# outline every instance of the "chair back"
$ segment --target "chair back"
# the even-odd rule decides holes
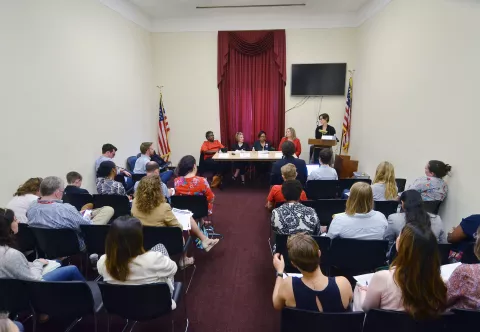
[[[386,256],[388,245],[388,241],[384,240],[368,240],[348,239],[336,238],[332,240],[330,250],[330,261],[332,268],[337,272],[333,274],[349,276],[354,276],[360,274],[373,272],[375,269],[386,265]]]
[[[352,178],[348,179],[340,179],[339,182],[339,190],[340,194],[343,193],[344,190],[350,190],[350,189],[353,185],[354,184],[358,182],[364,182],[370,185],[371,185],[372,181],[371,179],[365,179]]]
[[[423,203],[426,211],[435,215],[438,215],[440,206],[442,202],[443,201],[424,201]]]
[[[400,193],[404,191],[405,191],[406,181],[406,179],[402,178],[396,178],[395,180],[398,190],[399,194]]]
[[[92,195],[88,194],[64,194],[62,198],[62,199],[64,203],[68,203],[72,205],[79,211],[80,211],[82,207],[86,204],[91,203],[93,203],[93,199]]]
[[[306,182],[305,187],[306,185],[305,191],[307,196],[309,200],[328,199],[334,199],[339,197],[339,180],[312,180]]]
[[[111,206],[114,210],[114,214],[112,218],[113,220],[121,216],[130,215],[131,209],[130,203],[128,197],[123,195],[102,195],[96,194],[93,195],[94,203],[94,208],[100,208],[106,206]]]
[[[32,308],[38,314],[46,314],[51,316],[68,317],[81,317],[87,314],[94,313],[94,301],[92,293],[86,282],[75,281],[61,282],[35,281],[28,281],[26,282]]]
[[[75,230],[66,228],[62,229],[42,228],[39,227],[29,226],[33,233],[38,247],[45,254],[45,258],[52,259],[56,259],[56,258],[72,256],[80,253],[78,238],[77,234]]]
[[[434,332],[451,331],[451,326],[453,325],[454,315],[450,313],[443,314],[438,317],[439,318],[419,321],[420,320],[414,320],[408,313],[401,311],[395,311],[372,309],[367,313],[364,325],[363,332],[406,332],[404,331],[413,332]]]
[[[143,226],[144,249],[148,251],[149,250],[156,245],[160,243],[164,245],[168,252],[170,256],[179,254],[183,252],[183,239],[182,230],[177,227],[165,227],[147,226]]]
[[[451,309],[455,316],[455,326],[458,331],[466,330],[474,331],[472,330],[477,330],[480,325],[480,310],[457,309]]]
[[[18,246],[18,250],[24,253],[28,251],[35,250],[36,245],[35,238],[35,237],[32,231],[29,227],[28,224],[22,223],[18,223],[18,231],[16,235],[15,233],[15,238],[17,246]]]
[[[448,261],[450,251],[452,247],[452,244],[446,243],[439,243],[438,245],[440,258],[441,262],[441,265],[449,264],[449,259]]]
[[[173,208],[190,210],[193,214],[193,218],[197,220],[198,219],[203,218],[208,216],[208,205],[207,198],[202,195],[187,195],[183,196],[175,195],[171,197],[171,205]]]
[[[110,229],[110,225],[81,225],[80,228],[81,229],[86,246],[87,252],[91,254],[94,253],[98,254],[100,256],[105,253],[105,241],[108,233]]]
[[[147,175],[145,174],[132,174],[132,179],[134,183],[138,182],[139,181],[144,177]]]
[[[363,327],[363,322],[366,315],[362,312],[329,313],[316,312],[303,310],[293,308],[286,308],[282,310],[281,319],[281,332],[318,331],[332,332],[336,331],[341,332],[361,332]]]
[[[387,201],[375,201],[374,204],[374,210],[382,213],[387,218],[392,214],[396,213],[400,202],[396,201],[389,200]]]
[[[30,310],[28,293],[23,281],[16,279],[6,279],[0,278],[0,312],[8,312],[15,315],[23,311]]]
[[[302,204],[313,208],[316,212],[316,213],[320,220],[321,225],[329,226],[334,216],[332,215],[345,212],[346,206],[346,200],[336,199],[319,199],[321,200],[309,201],[303,201]]]
[[[136,321],[144,321],[153,319],[161,316],[171,311],[171,307],[172,301],[169,286],[165,283],[161,283],[137,285],[130,285],[112,284],[101,282],[98,283],[102,296],[105,309],[110,314],[114,314],[126,319]]]
[[[136,160],[139,159],[135,156],[131,156],[127,158],[127,167],[130,172],[134,172],[133,171],[135,167]]]

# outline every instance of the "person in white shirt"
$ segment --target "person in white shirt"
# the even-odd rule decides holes
[[[322,149],[319,154],[320,167],[312,171],[308,176],[307,181],[316,180],[338,180],[338,176],[336,170],[330,166],[331,159],[333,154],[331,149]]]
[[[143,142],[140,146],[140,148],[141,156],[136,160],[135,165],[133,172],[135,174],[146,174],[146,165],[151,159],[151,157],[154,153],[153,142]]]
[[[15,193],[13,198],[9,202],[6,207],[8,209],[14,211],[16,219],[21,223],[28,223],[26,213],[31,203],[38,200],[40,196],[40,185],[43,179],[41,178],[29,178],[25,183],[20,186]]]
[[[169,287],[172,295],[174,289],[173,278],[177,270],[177,266],[175,262],[169,258],[168,253],[162,244],[158,244],[149,251],[146,251],[143,246],[143,232],[141,222],[136,218],[129,216],[123,216],[116,219],[112,224],[108,233],[105,244],[106,250],[105,254],[101,256],[97,263],[98,272],[103,278],[105,282],[119,284],[138,285],[156,283],[166,283]],[[176,305],[172,299],[172,309],[175,309]]]
[[[385,231],[388,225],[387,218],[380,212],[373,210],[373,196],[371,187],[367,183],[361,182],[356,182],[351,188],[350,195],[346,204],[346,212],[335,215],[328,230],[327,236],[334,238],[338,237],[343,238],[370,240],[383,240]]]

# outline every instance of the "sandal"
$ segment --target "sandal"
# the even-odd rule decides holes
[[[208,241],[202,241],[202,244],[205,251],[208,252],[219,242],[219,239],[208,239]]]
[[[181,270],[182,270],[188,267],[193,265],[194,263],[194,258],[192,257],[182,257],[184,258],[180,260],[178,265]]]

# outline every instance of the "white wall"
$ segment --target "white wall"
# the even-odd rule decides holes
[[[377,16],[360,27],[358,38],[358,56],[354,87],[352,123],[352,155],[360,160],[360,168],[373,175],[377,164],[383,160],[389,160],[395,165],[397,177],[405,177],[410,181],[423,174],[423,167],[428,160],[437,159],[451,164],[453,168],[452,176],[448,180],[450,193],[440,212],[448,228],[459,223],[461,217],[478,212],[478,190],[480,183],[478,172],[478,124],[480,120],[478,109],[478,80],[480,73],[478,62],[480,55],[480,4],[473,1],[427,0],[395,0]]]
[[[217,31],[208,32],[153,33],[155,84],[164,85],[164,101],[171,129],[170,141],[172,150],[172,160],[174,164],[185,154],[197,156],[206,131],[211,129],[220,138],[218,91],[217,86]],[[355,54],[355,29],[300,29],[286,31],[287,51],[287,70],[286,103],[287,110],[302,99],[298,97],[290,97],[290,75],[292,63],[341,62],[347,62],[349,69],[354,68]],[[293,126],[302,142],[303,148],[302,158],[308,159],[308,138],[314,137],[314,132],[316,125],[316,114],[318,113],[319,99],[308,100],[303,106],[286,113],[286,127]],[[329,113],[332,125],[340,131],[343,117],[345,97],[324,97],[321,111]]]
[[[157,118],[156,93],[153,83],[152,70],[152,52],[150,34],[101,4],[96,0],[50,0],[40,1],[17,0],[0,2],[0,108],[2,123],[0,134],[0,145],[2,185],[0,189],[0,201],[6,204],[18,186],[29,177],[56,175],[64,178],[68,171],[75,170],[84,175],[84,186],[91,191],[94,187],[94,160],[100,155],[102,144],[109,142],[119,147],[116,160],[121,165],[129,155],[137,152],[141,141],[155,139]]]

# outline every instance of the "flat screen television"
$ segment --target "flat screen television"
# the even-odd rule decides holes
[[[328,64],[292,64],[292,70],[291,93],[292,96],[322,96],[345,95],[346,63],[332,63]]]

